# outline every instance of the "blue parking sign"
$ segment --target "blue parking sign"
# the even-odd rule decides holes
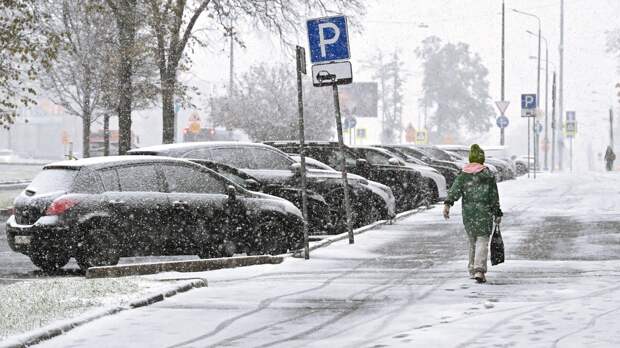
[[[307,25],[310,54],[310,59],[312,63],[317,63],[330,61],[345,60],[350,59],[349,43],[348,39],[347,22],[346,16],[334,16],[308,20]]]
[[[522,117],[536,117],[536,110],[538,106],[537,102],[537,98],[536,94],[522,94],[521,97],[521,105]]]

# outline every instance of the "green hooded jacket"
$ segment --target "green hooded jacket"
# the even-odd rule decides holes
[[[486,168],[481,171],[474,174],[462,172],[458,175],[449,191],[445,203],[451,206],[462,197],[462,213],[464,226],[466,231],[469,236],[490,236],[493,228],[493,216],[503,216],[500,206],[498,191],[496,181],[494,175]]]

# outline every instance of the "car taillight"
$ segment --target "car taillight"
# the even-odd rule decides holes
[[[52,202],[52,203],[48,208],[46,211],[46,215],[60,215],[64,214],[67,210],[76,205],[78,202],[77,200],[66,198],[59,198]]]

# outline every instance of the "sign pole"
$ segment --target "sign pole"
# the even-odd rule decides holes
[[[551,169],[550,167],[551,172],[555,172],[555,166],[556,144],[556,134],[557,130],[556,123],[556,74],[554,71],[553,75],[552,94],[552,101],[551,124],[552,133],[551,162]]]
[[[338,139],[341,155],[342,177],[344,192],[344,200],[346,215],[347,227],[349,240],[349,244],[354,244],[354,236],[352,227],[351,210],[349,192],[349,187],[347,178],[347,174],[345,154],[345,147],[343,139],[342,123],[341,118],[338,87],[334,76],[332,79],[332,84],[334,103],[336,120]]]
[[[303,96],[302,73],[306,74],[305,63],[305,51],[303,47],[297,46],[296,51],[297,86],[299,125],[300,159],[301,165],[300,172],[301,176],[303,225],[304,241],[304,258],[309,260],[309,239],[307,199],[305,153],[305,135],[303,109]]]
[[[530,161],[531,163],[530,157],[531,139],[530,133],[531,129],[531,124],[530,117],[528,117],[528,126],[527,130],[528,136],[528,178],[530,178],[531,168]]]
[[[501,101],[503,102],[505,99],[505,4],[502,0],[502,27],[501,50]],[[500,145],[503,146],[505,145],[505,127],[500,127]],[[502,111],[502,117],[504,114]]]

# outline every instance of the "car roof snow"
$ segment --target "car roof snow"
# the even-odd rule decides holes
[[[130,156],[127,155],[123,156],[116,156],[96,157],[74,160],[67,160],[48,164],[44,166],[44,169],[60,168],[72,168],[76,169],[84,167],[89,167],[94,169],[112,166],[120,164],[131,163],[178,162],[183,162],[188,163],[189,161],[176,158],[153,156],[138,156],[134,155]]]
[[[257,147],[269,147],[266,145],[258,143],[246,142],[224,141],[213,141],[211,142],[192,142],[169,144],[158,145],[134,149],[130,150],[129,154],[135,153],[139,154],[144,153],[158,153],[165,152],[173,150],[185,150],[202,148],[215,147],[246,147],[250,146]]]

